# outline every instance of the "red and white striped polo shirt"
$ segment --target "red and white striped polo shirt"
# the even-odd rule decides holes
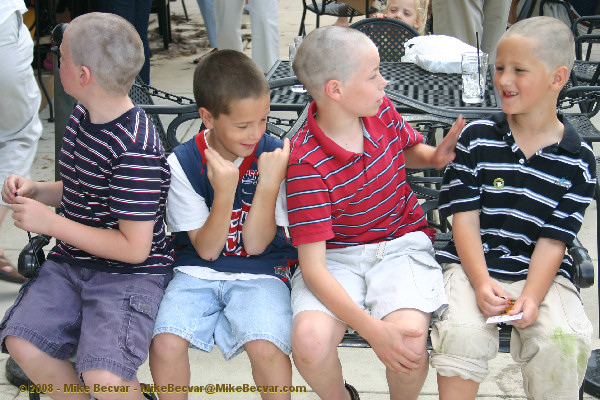
[[[389,99],[385,98],[376,116],[362,118],[364,129],[364,149],[362,154],[347,151],[328,138],[315,122],[316,102],[311,104],[306,126],[293,137],[287,181],[288,212],[293,245],[311,243],[326,240],[328,249],[391,240],[413,231],[422,230],[429,234],[424,214],[406,180],[404,155],[403,150],[423,141],[423,137],[401,118]]]

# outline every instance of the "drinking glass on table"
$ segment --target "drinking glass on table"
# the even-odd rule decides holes
[[[301,44],[302,40],[301,36],[294,37],[294,42],[288,45],[289,49],[289,60],[290,76],[294,76],[294,72],[292,67],[297,51]],[[292,86],[292,91],[298,93],[302,93],[306,92],[305,88],[300,84]]]
[[[484,102],[484,97],[486,82],[486,75],[488,67],[488,54],[480,51],[478,52],[470,52],[462,53],[461,67],[462,77],[462,99],[464,103],[471,104],[476,104]]]

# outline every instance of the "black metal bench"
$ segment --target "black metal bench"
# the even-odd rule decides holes
[[[176,133],[184,122],[200,118],[196,106],[191,99],[173,95],[146,85],[138,81],[134,86],[130,95],[146,112],[155,125],[165,149],[169,153],[180,143]],[[437,229],[435,249],[443,247],[451,238],[451,225],[445,221],[436,220],[437,196],[441,179],[440,174],[430,173],[428,169],[423,171],[408,171],[408,179],[412,189],[423,202],[422,205],[431,226]],[[401,96],[390,94],[392,101],[415,107],[421,113],[406,116],[407,120],[421,132],[429,143],[435,144],[436,137],[448,130],[459,112],[426,105]],[[32,237],[19,256],[18,269],[23,276],[30,277],[36,273],[45,258],[43,247],[47,245],[52,238],[42,235],[37,235]],[[579,288],[586,288],[593,285],[595,267],[587,251],[577,238],[567,249],[573,259],[576,271],[574,281]],[[267,129],[268,133],[281,138],[293,136],[305,123],[308,110],[307,106],[294,118],[283,118],[270,115]],[[370,348],[367,341],[354,332],[349,330],[345,335],[339,347]],[[499,352],[509,353],[512,326],[501,324],[499,328]],[[19,385],[23,376],[17,376],[18,368],[13,360],[7,367],[7,377],[20,380],[11,383]],[[298,83],[296,77],[289,77],[270,82],[272,88]],[[155,105],[152,96],[171,101],[173,105]],[[167,115],[174,117],[168,124],[165,131],[161,117]],[[474,112],[465,116],[471,119],[482,117],[481,113]],[[40,399],[38,393],[30,393],[30,400]],[[428,337],[428,349],[432,348]],[[584,394],[580,390],[580,400]]]

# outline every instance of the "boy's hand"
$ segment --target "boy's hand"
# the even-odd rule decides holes
[[[5,203],[9,204],[13,204],[16,197],[19,196],[28,197],[30,198],[34,196],[35,188],[35,182],[31,181],[31,180],[15,174],[11,174],[4,182],[2,190],[2,199]]]
[[[523,312],[523,316],[520,320],[515,320],[512,324],[516,327],[521,329],[529,326],[536,322],[538,316],[539,304],[533,299],[525,295],[521,295],[515,302],[515,304],[512,309],[509,313],[509,315],[514,315],[520,312]]]
[[[424,334],[418,330],[413,328],[401,327],[395,324],[384,321],[379,321],[380,325],[376,334],[369,338],[368,342],[378,357],[388,368],[399,373],[410,374],[412,370],[418,368],[422,361],[422,356],[414,352],[404,344],[404,337],[419,337]]]
[[[11,207],[13,214],[12,216],[15,221],[14,225],[19,228],[28,231],[43,234],[52,235],[50,231],[58,216],[44,204],[35,200],[21,196],[20,194],[14,198]]]
[[[277,189],[286,175],[288,165],[290,150],[290,143],[288,138],[284,139],[282,148],[278,148],[271,152],[263,152],[259,158],[258,162],[259,182],[264,185],[268,185]]]
[[[220,194],[230,194],[232,197],[236,192],[239,180],[239,169],[230,161],[226,160],[215,150],[211,148],[205,149],[205,156],[207,163],[207,176],[213,188],[215,195]]]
[[[450,130],[436,148],[431,161],[431,165],[436,168],[443,168],[455,158],[455,147],[461,132],[464,129],[465,121],[460,115],[452,126]]]
[[[499,315],[509,306],[509,297],[493,279],[488,279],[476,287],[475,288],[477,303],[479,308],[485,317],[489,317]]]

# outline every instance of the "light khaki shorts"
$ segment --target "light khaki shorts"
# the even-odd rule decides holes
[[[521,363],[525,393],[531,399],[576,399],[584,376],[591,348],[592,325],[586,315],[578,292],[572,282],[561,276],[557,276],[540,306],[537,321],[532,325],[524,329],[513,328],[510,346],[511,355],[516,362]],[[440,375],[450,377],[455,376],[481,383],[489,373],[488,361],[496,356],[498,349],[498,330],[496,324],[486,324],[486,319],[477,306],[475,292],[460,264],[444,264],[444,281],[449,301],[449,305],[440,320],[434,320],[431,332],[432,349],[430,362]],[[519,298],[526,280],[513,281],[496,280],[505,292],[514,299]]]
[[[391,241],[372,244],[354,246],[338,249],[327,249],[326,254],[327,268],[343,287],[357,305],[371,313],[376,318],[381,319],[392,312],[401,309],[416,309],[430,314],[444,308],[448,301],[444,291],[441,266],[435,261],[431,240],[421,231],[407,234]],[[292,278],[292,308],[294,317],[302,311],[322,311],[339,320],[306,286],[299,268]]]

